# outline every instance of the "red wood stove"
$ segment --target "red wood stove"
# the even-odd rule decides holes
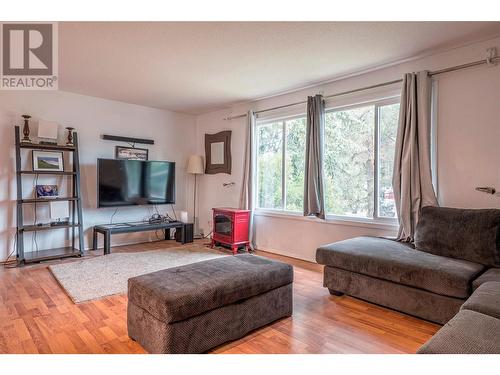
[[[243,245],[248,252],[249,248],[249,231],[250,211],[246,210],[231,208],[213,208],[213,226],[212,247],[219,243],[230,246],[233,254],[237,254],[238,248]]]

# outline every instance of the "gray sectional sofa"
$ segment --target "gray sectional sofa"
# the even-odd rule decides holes
[[[500,354],[500,282],[486,282],[480,286],[462,306],[458,314],[456,315],[448,322],[426,343],[418,350],[418,354]]]
[[[334,294],[347,294],[435,322],[444,324],[454,316],[475,288],[485,281],[500,281],[500,243],[500,209],[482,209],[478,210],[435,207],[423,207],[415,236],[415,246],[383,238],[367,237],[359,237],[322,246],[317,249],[316,258],[317,262],[324,265],[324,285]]]
[[[324,285],[335,295],[347,294],[437,323],[444,324],[454,317],[475,289],[487,282],[500,282],[500,209],[461,209],[438,207],[424,207],[421,211],[416,231],[414,246],[388,239],[371,237],[359,237],[322,246],[316,250],[316,261],[324,266]],[[498,283],[493,283],[494,287],[498,287]]]

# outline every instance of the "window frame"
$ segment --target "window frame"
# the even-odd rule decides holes
[[[379,124],[380,120],[380,108],[388,105],[399,104],[400,102],[400,94],[387,97],[338,106],[327,106],[325,109],[325,114],[343,111],[363,107],[374,106],[374,174],[373,182],[374,186],[373,194],[374,208],[373,217],[361,217],[345,215],[332,214],[327,213],[325,218],[332,220],[347,220],[351,221],[371,223],[392,224],[397,225],[398,221],[397,217],[392,218],[379,216],[379,204],[378,200],[379,194],[379,162],[380,132],[380,128]]]
[[[270,117],[260,120],[257,118],[254,129],[255,139],[253,143],[254,151],[254,199],[255,205],[254,209],[256,216],[267,216],[287,219],[304,220],[308,222],[320,222],[328,224],[336,224],[385,229],[393,228],[398,226],[398,221],[397,217],[391,218],[378,216],[379,208],[378,198],[379,190],[379,147],[380,137],[379,128],[380,115],[379,108],[387,105],[400,104],[400,92],[387,95],[381,95],[372,99],[364,100],[360,98],[349,103],[336,106],[331,102],[326,101],[325,106],[325,113],[334,112],[372,105],[374,106],[374,190],[373,198],[374,200],[374,213],[373,217],[361,217],[345,215],[326,214],[325,221],[320,220],[315,217],[304,217],[302,211],[294,211],[286,210],[286,121],[306,117],[306,113],[301,111],[297,114]],[[278,122],[282,122],[282,180],[281,185],[282,191],[281,208],[267,208],[259,207],[258,193],[260,188],[258,177],[258,162],[257,164],[259,146],[258,127]]]
[[[286,210],[286,161],[287,131],[286,122],[292,120],[304,118],[307,120],[305,113],[291,115],[265,119],[261,121],[257,120],[255,124],[255,132],[254,130],[255,138],[255,168],[254,175],[256,176],[255,181],[255,211],[287,214],[294,215],[302,214],[302,211],[296,211]],[[274,123],[281,123],[282,143],[282,155],[281,172],[282,176],[281,183],[282,194],[281,199],[281,208],[270,208],[260,207],[259,196],[258,196],[260,188],[258,174],[258,154],[259,146],[258,127],[268,125]]]

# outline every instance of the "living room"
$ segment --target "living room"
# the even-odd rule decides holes
[[[57,17],[39,11],[38,4],[26,16],[14,6],[2,24],[2,59],[0,97],[0,163],[4,189],[0,194],[0,354],[211,354],[194,357],[209,373],[228,363],[227,372],[247,364],[247,371],[259,369],[243,354],[288,354],[262,357],[264,363],[296,371],[310,359],[299,354],[380,354],[374,357],[327,356],[310,365],[317,369],[330,364],[383,371],[384,366],[408,366],[382,354],[409,354],[407,360],[428,368],[436,354],[477,354],[461,357],[452,367],[462,372],[484,359],[498,365],[500,350],[500,157],[497,150],[500,138],[500,22],[487,14],[440,14],[442,21],[416,14],[413,20],[399,14],[356,17],[346,9],[346,19],[286,16],[273,6],[270,20],[257,14],[242,18],[243,9],[212,16],[186,16],[187,5],[179,5],[179,18],[158,19],[155,7],[135,18],[134,7],[115,18],[112,7],[103,6],[100,18],[63,7]],[[151,367],[157,361],[188,366],[189,358],[144,356],[138,361]],[[230,365],[226,357],[212,354],[240,354],[241,362]],[[450,356],[437,356],[443,359],[433,370],[450,368]],[[7,368],[16,368],[9,356],[0,356]],[[127,356],[131,370],[139,363]],[[74,364],[86,360],[68,356]]]

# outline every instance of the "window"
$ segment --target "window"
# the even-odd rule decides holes
[[[396,213],[394,196],[392,186],[392,181],[395,147],[398,124],[399,112],[400,105],[395,103],[378,107],[379,112],[378,133],[379,131],[378,144],[378,178],[377,213],[379,217],[387,217],[396,218]]]
[[[328,215],[374,219],[396,219],[394,196],[392,188],[392,177],[395,143],[399,112],[399,98],[394,98],[365,104],[326,110],[325,118],[324,153],[324,175],[326,211]],[[258,122],[256,128],[256,207],[261,209],[280,210],[290,212],[303,212],[306,122],[305,115],[291,118]]]
[[[256,130],[257,198],[257,207],[259,208],[301,212],[303,208],[305,149],[306,117],[299,117],[258,124]]]
[[[392,182],[392,176],[395,142],[398,120],[399,104],[394,100],[341,109],[335,109],[327,111],[325,119],[325,142],[324,159],[325,181],[325,203],[327,213],[333,215],[367,218],[396,218]]]
[[[283,198],[282,190],[283,154],[283,124],[280,122],[266,124],[258,127],[257,135],[258,149],[257,155],[258,185],[258,207],[271,209],[282,208]]]

